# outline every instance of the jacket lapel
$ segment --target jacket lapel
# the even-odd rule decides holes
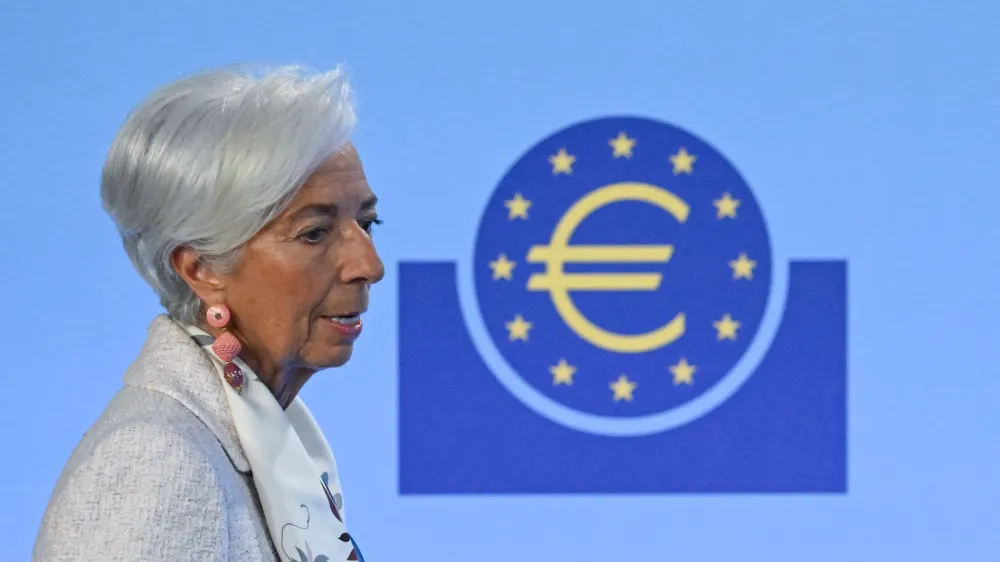
[[[176,400],[193,412],[217,438],[238,471],[246,473],[250,472],[250,465],[240,444],[221,380],[209,358],[185,330],[165,315],[158,315],[150,325],[147,339],[137,358],[125,372],[123,382],[127,386],[159,392]]]

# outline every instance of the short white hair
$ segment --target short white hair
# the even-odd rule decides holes
[[[355,122],[351,89],[341,68],[312,74],[298,67],[282,67],[265,72],[236,68],[211,71],[178,80],[159,89],[130,113],[111,146],[102,174],[101,194],[103,206],[116,224],[128,256],[142,277],[153,287],[170,316],[191,324],[200,323],[202,303],[172,266],[171,256],[179,247],[191,247],[207,264],[225,269],[231,266],[242,246],[285,209],[307,178],[346,144]]]

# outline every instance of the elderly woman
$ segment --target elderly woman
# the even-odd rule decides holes
[[[311,75],[289,67],[266,73],[213,72],[186,78],[162,88],[130,114],[113,143],[103,172],[101,196],[135,268],[159,296],[167,314],[154,319],[140,354],[124,375],[123,386],[74,451],[57,484],[40,527],[34,561],[282,561],[311,562],[364,560],[345,525],[345,506],[335,461],[323,434],[297,394],[315,372],[347,363],[361,330],[371,288],[385,273],[372,241],[376,202],[349,136],[354,120],[349,87],[339,71]]]

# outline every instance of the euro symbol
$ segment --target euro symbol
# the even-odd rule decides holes
[[[639,201],[660,207],[681,223],[685,222],[689,214],[689,206],[681,199],[667,190],[648,184],[627,182],[608,185],[591,192],[574,203],[561,218],[553,231],[549,244],[532,246],[527,257],[528,263],[545,263],[545,272],[531,275],[527,284],[528,291],[548,291],[557,311],[566,324],[581,338],[600,348],[621,353],[641,353],[656,349],[675,341],[686,332],[685,313],[679,313],[666,324],[657,329],[643,334],[627,335],[608,331],[594,324],[580,312],[570,297],[570,291],[655,291],[660,285],[663,275],[656,273],[565,273],[563,265],[567,263],[664,263],[671,259],[674,249],[672,245],[569,245],[570,238],[582,222],[594,212],[611,203],[625,201]]]

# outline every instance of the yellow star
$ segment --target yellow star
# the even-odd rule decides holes
[[[733,270],[733,279],[739,279],[744,278],[749,280],[753,278],[753,270],[756,266],[757,262],[749,259],[745,253],[741,253],[738,259],[730,261],[729,265]]]
[[[698,159],[693,155],[689,154],[684,147],[681,147],[677,154],[670,156],[670,160],[673,164],[673,174],[677,175],[681,173],[692,174],[693,172],[693,163]]]
[[[570,385],[573,383],[572,378],[576,371],[576,368],[569,365],[564,359],[560,359],[559,363],[555,366],[549,368],[550,373],[553,375],[553,385],[563,384]]]
[[[564,148],[560,148],[557,154],[550,157],[549,160],[553,167],[553,174],[556,175],[560,173],[572,174],[572,166],[576,159],[576,157],[567,153],[567,152]]]
[[[508,215],[509,220],[512,220],[516,218],[527,219],[528,217],[528,210],[532,203],[528,200],[524,199],[520,193],[516,193],[513,199],[505,201],[505,205],[509,212]]]
[[[528,341],[528,332],[534,325],[530,322],[525,321],[521,314],[517,314],[513,321],[506,323],[506,327],[509,333],[509,340],[513,341],[517,340]]]
[[[740,322],[733,320],[730,314],[726,313],[720,320],[713,322],[713,326],[717,331],[717,337],[719,341],[726,339],[735,340],[736,338],[738,328],[740,328],[741,324]]]
[[[500,254],[496,261],[490,261],[489,265],[493,273],[493,280],[505,279],[510,281],[512,278],[512,272],[517,263],[509,260],[508,259],[505,254]]]
[[[621,157],[630,158],[632,157],[632,150],[636,143],[636,139],[630,139],[624,132],[620,132],[618,136],[614,139],[611,139],[608,144],[613,148],[613,157],[617,159]]]
[[[669,370],[674,376],[673,383],[677,385],[682,383],[690,385],[693,384],[693,380],[692,376],[696,371],[696,367],[687,363],[686,358],[681,358],[678,364],[670,367]]]
[[[621,400],[632,401],[632,393],[638,387],[637,383],[631,381],[623,374],[615,381],[609,384],[609,388],[613,390],[614,394],[613,398],[616,403]]]
[[[720,219],[727,217],[732,218],[736,218],[736,211],[740,204],[740,201],[732,198],[728,192],[723,194],[722,198],[713,201],[713,203],[717,209],[717,218]]]

